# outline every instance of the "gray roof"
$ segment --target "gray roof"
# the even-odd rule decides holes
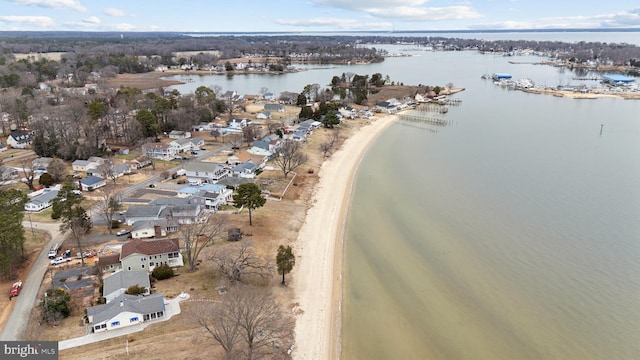
[[[101,178],[94,176],[89,176],[85,178],[80,180],[81,183],[87,186],[89,186],[94,185],[103,181],[105,180]]]
[[[277,111],[285,108],[284,107],[284,106],[280,104],[264,104],[264,110],[267,111]]]
[[[158,206],[163,205],[172,206],[176,206],[189,204],[189,202],[188,198],[157,198],[149,202],[149,205],[153,205]]]
[[[157,225],[161,226],[162,227],[166,227],[167,225],[167,220],[165,219],[160,219],[158,220],[146,220],[138,221],[134,222],[131,231],[136,231],[144,229],[153,228]]]
[[[266,150],[269,150],[269,141],[260,140],[256,140],[254,141],[253,142],[253,146]]]
[[[251,171],[255,171],[258,167],[258,165],[249,161],[248,162],[242,163],[237,165],[230,170],[233,172],[243,172],[247,170]]]
[[[185,170],[188,171],[214,171],[220,167],[221,167],[221,164],[217,163],[207,162],[190,162],[185,166]]]
[[[163,294],[156,293],[148,296],[136,296],[123,294],[115,298],[114,300],[107,304],[91,307],[87,309],[87,315],[93,316],[93,324],[101,323],[114,317],[123,312],[130,312],[143,315],[163,311],[165,310]]]
[[[149,289],[150,289],[149,275],[147,271],[119,271],[112,274],[111,276],[104,278],[104,284],[103,293],[106,295],[110,294],[121,289],[127,289],[131,286],[136,285]]]
[[[255,181],[252,179],[239,177],[231,176],[233,177],[228,177],[224,178],[219,181],[218,180],[218,184],[228,186],[236,187],[244,183],[252,183]]]
[[[186,144],[190,144],[192,142],[188,139],[180,138],[182,139],[177,139],[172,142],[174,142],[182,146]]]
[[[29,203],[36,204],[44,204],[48,203],[55,198],[58,194],[58,190],[52,189],[51,190],[43,192],[42,194],[29,201]]]
[[[125,217],[129,218],[134,217],[146,217],[159,216],[162,211],[165,207],[164,205],[156,205],[158,206],[150,205],[136,205],[130,206],[126,209]]]
[[[130,165],[126,164],[118,164],[120,165],[115,165],[112,170],[113,170],[113,172],[117,174],[122,172],[123,173],[130,171]]]

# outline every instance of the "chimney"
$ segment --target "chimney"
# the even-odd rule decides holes
[[[161,237],[162,235],[161,226],[159,225],[154,225],[154,236],[157,237]]]

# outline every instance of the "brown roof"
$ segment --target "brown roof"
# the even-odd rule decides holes
[[[136,253],[147,255],[156,255],[179,251],[179,239],[161,239],[153,240],[133,239],[123,245],[121,250],[120,259],[124,259],[129,256]]]
[[[121,254],[117,253],[116,254],[112,254],[100,256],[98,262],[98,263],[101,267],[103,266],[107,266],[117,264],[121,263],[120,262],[120,255]]]
[[[252,154],[245,150],[241,150],[243,151],[240,151],[235,155],[238,160],[238,162],[243,163],[249,161],[251,161],[256,164],[261,164],[264,160],[265,156]]]

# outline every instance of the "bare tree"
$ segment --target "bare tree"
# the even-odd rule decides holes
[[[98,210],[99,214],[106,222],[109,234],[112,234],[112,225],[114,217],[116,213],[123,209],[123,207],[120,194],[116,192],[113,188],[104,187],[100,190],[101,194],[101,198],[96,204],[96,209]]]
[[[20,165],[22,169],[22,182],[26,184],[28,186],[29,190],[35,190],[34,184],[35,174],[32,164],[32,162],[27,159],[23,159],[22,161],[21,159]]]
[[[53,158],[47,167],[47,171],[53,178],[56,183],[59,183],[63,181],[64,177],[67,173],[67,167],[63,160],[57,158]]]
[[[263,259],[259,258],[248,244],[243,243],[241,244],[229,244],[217,249],[210,258],[218,267],[218,272],[225,275],[232,282],[239,282],[242,276],[255,275],[264,280],[270,277],[272,266]]]
[[[189,271],[195,271],[200,254],[204,248],[214,244],[215,239],[219,237],[223,233],[227,220],[225,215],[217,214],[209,217],[206,222],[180,225],[179,233],[185,245],[185,253],[189,266]]]
[[[326,158],[333,150],[339,138],[339,133],[337,129],[336,130],[330,133],[325,139],[325,141],[320,144],[320,149],[323,154],[323,157]]]
[[[230,302],[230,297],[226,296],[218,304],[206,302],[197,303],[191,313],[191,315],[199,325],[205,328],[213,338],[223,349],[225,353],[224,359],[231,360],[235,358],[235,347],[241,339],[240,334],[240,329],[236,313]]]
[[[234,303],[238,317],[241,337],[246,341],[246,349],[241,349],[247,359],[251,360],[265,358],[277,352],[279,347],[284,348],[284,346],[275,346],[275,344],[292,343],[294,323],[291,317],[283,312],[272,294],[265,289],[248,286],[240,286],[228,295],[230,302]]]
[[[248,148],[251,143],[252,143],[257,135],[257,129],[255,125],[251,125],[247,126],[242,129],[243,133],[243,138],[247,145]]]
[[[306,162],[308,158],[306,154],[303,153],[299,142],[288,140],[284,141],[280,148],[276,152],[273,161],[283,172],[285,179],[288,174]]]
[[[265,288],[259,288],[251,286],[236,286],[217,303],[201,302],[196,304],[190,314],[200,326],[204,327],[225,351],[225,359],[242,358],[252,360],[272,357],[292,343],[294,323],[291,317],[282,310],[271,293]]]
[[[227,139],[229,144],[231,145],[232,149],[238,149],[241,141],[242,141],[242,135],[236,133],[232,133],[224,137],[228,138]]]
[[[99,173],[103,179],[111,179],[114,183],[115,184],[117,180],[117,175],[114,170],[114,164],[112,160],[113,159],[108,158],[104,159],[103,163],[99,165],[97,169]]]

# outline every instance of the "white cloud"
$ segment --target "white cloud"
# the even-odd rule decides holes
[[[120,9],[114,8],[108,8],[104,9],[104,11],[105,14],[113,17],[123,17],[128,16],[126,12]]]
[[[84,12],[88,9],[81,5],[78,0],[12,0],[13,2],[28,5],[32,5],[40,7],[59,9],[71,9]]]
[[[604,14],[585,16],[549,17],[525,21],[506,21],[478,24],[468,27],[471,29],[485,30],[486,29],[568,29],[601,28],[640,28],[640,8],[628,11],[624,11],[612,14]]]
[[[51,18],[44,16],[0,16],[0,22],[16,24],[34,25],[38,27],[45,28],[50,28],[55,26],[55,22]]]
[[[431,7],[425,6],[428,0],[312,0],[315,4],[323,6],[339,8],[363,13],[377,18],[410,21],[432,21],[455,20],[474,19],[482,17],[474,8],[468,5],[462,5],[439,7]]]
[[[94,16],[91,16],[83,20],[84,23],[96,25],[94,24],[100,24],[101,22],[101,21],[98,17]]]
[[[390,29],[393,25],[390,23],[374,23],[370,22],[366,23],[353,19],[337,18],[312,18],[310,19],[278,19],[274,22],[281,25],[287,25],[301,27],[331,27],[346,30],[369,29],[367,30],[384,29]]]

